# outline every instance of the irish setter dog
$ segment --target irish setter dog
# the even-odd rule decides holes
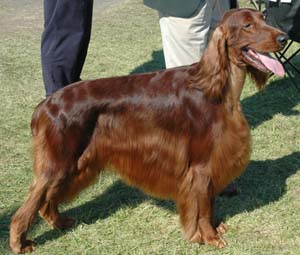
[[[108,166],[108,170],[116,171],[128,184],[139,187],[144,191],[158,197],[175,200],[184,235],[189,241],[210,244],[220,248],[227,244],[222,237],[227,228],[222,222],[216,229],[212,224],[213,204],[214,196],[224,189],[228,183],[241,174],[248,164],[251,150],[249,128],[239,101],[246,75],[249,73],[260,89],[264,84],[270,71],[278,75],[284,75],[282,67],[277,61],[269,57],[268,53],[281,50],[287,41],[286,34],[266,24],[262,13],[249,9],[234,9],[225,14],[220,24],[216,29],[200,62],[193,65],[149,73],[77,82],[60,90],[40,103],[33,114],[31,125],[33,138],[34,178],[27,199],[13,216],[10,228],[10,247],[14,253],[32,252],[34,242],[25,238],[29,228],[37,213],[53,227],[62,229],[73,226],[75,220],[61,216],[58,210],[59,204],[73,198],[82,190],[96,181],[99,174]]]

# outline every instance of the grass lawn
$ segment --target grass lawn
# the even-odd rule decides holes
[[[300,151],[300,92],[296,90],[288,78],[278,79],[272,77],[263,92],[258,92],[251,81],[247,81],[242,97],[242,104],[251,128],[253,139],[253,148],[252,159],[246,171],[236,182],[241,192],[239,196],[232,198],[216,198],[215,218],[228,224],[229,230],[225,237],[229,244],[225,249],[219,250],[213,247],[187,243],[182,236],[174,202],[157,200],[123,184],[117,177],[105,174],[101,176],[98,183],[84,191],[75,201],[60,208],[67,214],[73,216],[78,220],[76,227],[68,231],[53,230],[38,218],[28,235],[39,244],[34,254],[167,254],[195,254],[216,255],[220,254],[251,255],[300,255]],[[32,177],[30,119],[35,106],[45,95],[41,76],[40,57],[40,36],[42,29],[42,8],[31,9],[29,0],[26,0],[28,11],[18,10],[23,16],[16,15],[6,0],[0,1],[0,20],[11,15],[11,23],[1,32],[0,43],[0,254],[10,254],[8,240],[10,217],[25,199]],[[89,79],[147,71],[164,68],[157,14],[153,11],[143,6],[141,0],[125,0],[100,14],[96,12],[94,16],[93,31],[88,55],[81,79]],[[245,1],[240,1],[243,7]],[[20,22],[24,16],[24,23]]]

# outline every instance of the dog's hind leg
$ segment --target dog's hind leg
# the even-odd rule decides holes
[[[54,171],[54,167],[51,163],[49,151],[47,150],[47,146],[45,142],[45,129],[41,129],[33,138],[34,152],[34,178],[33,182],[29,191],[29,195],[23,204],[17,211],[14,215],[11,222],[10,229],[10,247],[14,253],[19,253],[30,252],[33,250],[34,242],[26,239],[27,233],[38,211],[45,202],[46,196],[49,188],[55,179],[52,174]]]
[[[58,210],[59,204],[70,201],[78,195],[78,193],[96,181],[98,176],[101,169],[96,167],[92,168],[93,164],[88,163],[84,168],[79,170],[75,169],[71,174],[61,179],[47,190],[44,202],[41,207],[39,211],[40,216],[50,225],[54,228],[63,229],[69,228],[73,226],[76,221],[72,218],[61,215]]]
[[[13,216],[10,228],[10,246],[14,253],[20,253],[31,252],[35,243],[32,241],[26,239],[26,234],[38,211],[42,217],[51,225],[57,228],[63,229],[71,226],[75,223],[73,219],[61,216],[58,210],[58,206],[61,201],[61,197],[64,197],[62,192],[63,188],[63,184],[66,178],[64,175],[57,174],[50,177],[46,175],[50,172],[40,173],[36,176],[30,189],[28,197],[24,203]],[[64,171],[61,171],[62,174]]]
[[[96,154],[95,144],[91,138],[91,143],[87,146],[79,158],[80,159],[74,159],[67,162],[62,163],[65,169],[68,169],[68,171],[62,171],[62,173],[69,173],[65,176],[61,176],[57,181],[54,186],[49,189],[46,195],[45,201],[39,211],[40,216],[50,225],[55,228],[62,229],[70,228],[74,225],[75,221],[74,219],[60,214],[58,208],[59,204],[69,201],[75,198],[81,191],[97,181],[97,178],[100,172],[104,168],[101,164],[101,160],[99,160]],[[94,138],[96,135],[96,131],[93,136]]]
[[[40,216],[50,225],[55,228],[61,229],[65,229],[74,226],[75,220],[67,216],[63,216],[59,213],[58,208],[59,204],[65,202],[69,201],[76,197],[81,191],[95,182],[96,182],[100,172],[103,168],[100,161],[95,159],[95,155],[90,153],[93,146],[89,145],[83,153],[78,161],[78,164],[71,167],[71,172],[68,176],[61,179],[59,183],[51,189],[49,189],[46,197],[45,202],[42,206],[39,211]],[[86,157],[87,153],[89,155],[93,155],[93,157]],[[79,163],[84,159],[84,165]],[[81,167],[79,169],[77,165]]]
[[[74,225],[75,221],[72,217],[62,216],[59,212],[58,207],[59,205],[62,201],[60,192],[59,192],[55,189],[51,190],[51,188],[47,193],[46,198],[39,211],[39,215],[51,226],[54,228],[61,229],[66,229],[71,227]]]
[[[20,253],[31,252],[35,244],[32,240],[27,240],[26,237],[27,232],[37,213],[45,197],[46,192],[48,185],[48,179],[41,177],[35,180],[30,189],[28,197],[24,203],[17,211],[13,217],[10,227],[10,247],[14,253]]]
[[[57,209],[57,204],[51,202],[56,202],[64,179],[66,178],[66,171],[61,171],[58,169],[48,160],[49,154],[45,152],[43,156],[45,158],[41,158],[41,154],[42,150],[37,150],[35,154],[34,174],[35,174],[34,180],[29,192],[28,197],[23,204],[17,211],[13,217],[10,228],[10,246],[14,253],[19,253],[30,252],[33,250],[34,242],[26,239],[26,235],[30,226],[39,210],[45,213],[42,215],[53,221],[58,225],[61,219]]]

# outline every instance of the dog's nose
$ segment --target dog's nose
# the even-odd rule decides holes
[[[280,45],[282,48],[286,45],[288,39],[289,39],[287,34],[281,34],[279,35],[278,35],[276,39],[277,39],[277,41]]]

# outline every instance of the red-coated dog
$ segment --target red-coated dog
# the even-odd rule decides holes
[[[84,81],[65,87],[40,103],[34,112],[31,125],[33,138],[34,160],[34,179],[27,199],[13,217],[10,229],[10,248],[16,253],[32,251],[34,242],[26,239],[26,235],[31,224],[37,213],[55,228],[70,228],[74,222],[71,218],[63,218],[58,211],[59,204],[73,198],[83,189],[97,180],[97,176],[108,164],[128,183],[158,197],[172,199],[176,202],[184,235],[189,241],[209,244],[219,247],[226,246],[221,234],[227,230],[223,223],[216,228],[212,227],[213,199],[228,183],[241,174],[249,162],[250,148],[250,132],[239,101],[246,74],[249,73],[260,89],[266,81],[269,70],[281,76],[284,72],[280,63],[269,57],[268,53],[281,50],[287,41],[286,34],[266,24],[261,13],[250,9],[236,9],[226,13],[213,35],[200,63],[189,66],[143,74]]]

